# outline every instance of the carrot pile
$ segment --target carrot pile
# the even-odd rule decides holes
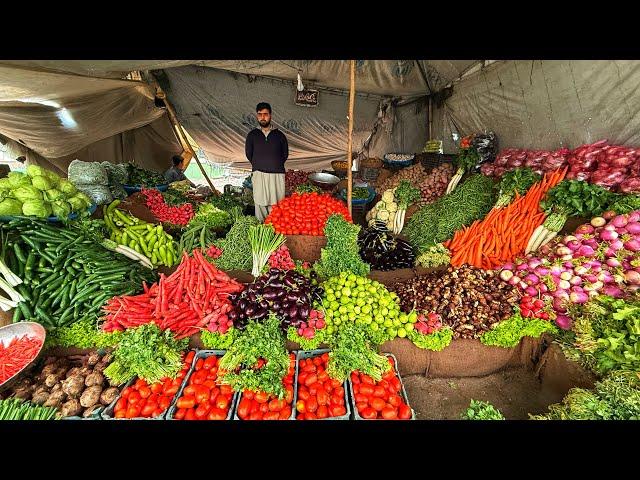
[[[510,204],[503,208],[495,208],[482,220],[478,220],[467,227],[457,231],[452,239],[443,244],[451,251],[451,264],[456,267],[466,264],[485,269],[494,269],[507,262],[515,259],[519,254],[523,253],[534,230],[545,221],[545,213],[540,210],[539,203],[549,190],[562,181],[566,174],[567,168],[545,173],[541,181],[533,185],[524,196],[516,195],[515,199]]]
[[[18,372],[36,357],[42,345],[42,341],[36,338],[25,335],[21,337],[14,337],[6,347],[0,340],[0,385]]]
[[[171,329],[178,339],[190,336],[206,328],[211,331],[225,333],[233,324],[227,315],[233,308],[228,298],[229,294],[240,292],[245,287],[211,264],[204,258],[200,250],[195,249],[192,258],[184,252],[181,264],[174,273],[167,277],[161,273],[159,282],[149,287],[144,283],[144,293],[136,296],[123,296],[115,297],[108,301],[103,308],[106,320],[102,327],[104,331],[109,332],[138,326],[152,322],[156,323],[161,329]]]

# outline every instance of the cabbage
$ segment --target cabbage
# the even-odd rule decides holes
[[[29,216],[34,216],[42,218],[46,218],[52,214],[52,210],[49,204],[41,200],[28,200],[23,203],[22,208],[22,214]]]
[[[39,166],[35,165],[28,165],[26,169],[26,174],[30,177],[34,178],[32,177],[40,176],[44,175],[45,169]]]
[[[44,198],[49,201],[51,202],[58,199],[62,197],[64,197],[64,195],[60,190],[54,189],[49,189],[44,192]]]
[[[13,191],[13,196],[22,202],[25,202],[29,200],[38,200],[42,201],[43,197],[42,192],[38,189],[32,186],[22,186],[24,187],[15,188]]]
[[[46,177],[41,175],[36,176],[32,177],[32,183],[34,187],[42,191],[45,191],[50,189],[53,188],[52,182]]]
[[[53,202],[52,207],[53,214],[60,219],[67,218],[71,212],[71,205],[67,202],[61,199]]]
[[[31,181],[30,177],[21,172],[12,171],[8,174],[8,178],[10,182],[12,188],[16,188],[26,186],[31,186]]]
[[[68,203],[72,206],[72,211],[76,212],[80,212],[86,209],[91,203],[85,200],[85,195],[79,192],[78,194],[68,199]]]
[[[20,215],[23,213],[22,208],[22,203],[16,199],[10,198],[6,198],[0,202],[0,215]]]
[[[77,192],[77,190],[75,186],[69,181],[65,179],[61,179],[59,183],[59,190],[61,191],[68,197],[74,196]]]
[[[11,190],[13,187],[9,178],[0,178],[0,189],[6,189]]]
[[[42,175],[45,176],[51,183],[52,187],[56,187],[60,184],[61,178],[58,174],[54,173],[53,171],[45,170],[44,174]]]

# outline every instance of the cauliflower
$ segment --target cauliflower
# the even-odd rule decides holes
[[[389,211],[385,210],[381,210],[377,212],[376,218],[380,220],[386,221],[388,220],[390,215]]]
[[[383,193],[382,197],[382,201],[383,201],[386,203],[394,202],[394,194],[393,190],[387,190]]]
[[[398,205],[394,202],[390,202],[388,203],[387,204],[387,210],[391,211],[389,212],[394,212],[398,210]]]

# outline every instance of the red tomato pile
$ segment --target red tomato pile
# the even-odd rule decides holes
[[[225,420],[231,407],[233,395],[233,389],[228,385],[218,384],[218,369],[219,357],[212,355],[205,358],[198,359],[190,376],[188,382],[176,404],[176,409],[174,417],[177,420]]]
[[[168,222],[177,225],[183,226],[187,225],[194,215],[193,207],[190,203],[186,203],[179,206],[170,206],[166,204],[162,195],[160,192],[154,189],[146,189],[142,188],[141,193],[146,197],[146,205],[160,222]]]
[[[319,194],[314,192],[301,194],[295,193],[289,197],[286,197],[275,205],[265,220],[265,224],[272,224],[276,232],[287,235],[305,235],[322,236],[325,223],[329,216],[335,213],[341,214],[348,221],[353,222],[345,203],[326,194]]]
[[[293,386],[295,369],[295,354],[289,354],[290,361],[289,370],[283,380],[286,392],[285,396],[282,400],[277,398],[273,395],[262,392],[254,392],[247,390],[243,391],[243,396],[238,404],[237,413],[238,417],[243,420],[287,420],[291,417],[294,392]],[[258,368],[262,366],[259,362]]]
[[[300,360],[298,367],[298,387],[296,407],[297,414],[296,419],[301,420],[323,419],[331,417],[338,417],[346,415],[345,396],[344,386],[340,381],[329,378],[326,369],[329,357],[328,352],[316,357]]]
[[[365,419],[411,419],[412,413],[410,408],[404,401],[400,394],[401,390],[401,384],[399,379],[396,375],[393,367],[383,377],[379,382],[375,382],[370,376],[360,373],[354,371],[351,375],[354,398],[359,415]],[[393,358],[389,357],[390,364],[394,367]]]
[[[134,384],[123,389],[122,393],[115,405],[114,412],[115,418],[124,418],[128,419],[137,418],[151,418],[160,416],[169,408],[174,397],[178,392],[181,384],[191,365],[195,351],[190,351],[185,357],[182,368],[175,379],[166,378],[163,380],[150,385],[143,379],[138,379]]]

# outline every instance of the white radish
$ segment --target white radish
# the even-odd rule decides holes
[[[529,254],[532,250],[532,247],[540,234],[544,227],[540,224],[534,231],[530,237],[526,247],[525,249],[525,253]]]

